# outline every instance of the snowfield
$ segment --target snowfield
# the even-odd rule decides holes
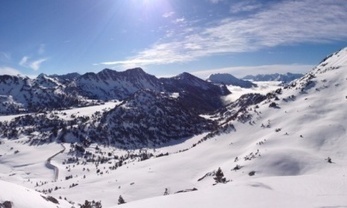
[[[279,88],[282,82],[276,81],[259,81],[255,82],[252,82],[257,85],[257,87],[247,88],[242,88],[238,86],[234,86],[230,85],[227,86],[228,90],[232,93],[223,98],[225,103],[229,103],[235,101],[241,96],[245,94],[251,93],[255,93],[266,94],[275,90]]]
[[[247,111],[251,116],[251,120],[247,122],[229,121],[235,126],[235,131],[219,134],[196,145],[206,134],[199,135],[154,149],[145,149],[128,151],[104,146],[92,145],[85,150],[101,157],[111,154],[111,159],[104,163],[87,162],[81,158],[69,162],[67,158],[77,158],[71,154],[73,147],[68,143],[63,144],[66,150],[52,158],[51,163],[59,169],[59,175],[55,182],[55,172],[45,166],[47,159],[62,150],[61,144],[54,143],[35,146],[29,146],[26,142],[28,138],[22,137],[17,140],[0,139],[0,202],[13,201],[13,207],[51,207],[51,202],[44,200],[41,194],[32,190],[40,191],[59,200],[59,207],[78,207],[86,200],[101,201],[103,207],[121,207],[128,208],[147,207],[186,208],[197,207],[201,208],[222,207],[313,207],[317,208],[330,207],[347,207],[347,110],[347,47],[321,63],[308,74],[290,84],[287,88],[277,92],[278,99],[266,100],[255,106],[248,107]],[[167,154],[141,161],[130,157],[115,169],[111,168],[120,160],[112,156],[125,157],[135,153]],[[66,119],[72,114],[80,111],[86,114],[101,110],[99,105],[93,112],[92,107],[84,110],[76,109],[66,112]],[[219,167],[225,176],[225,183],[216,183],[215,178]],[[245,92],[236,91],[234,87],[228,87],[233,94],[225,99],[233,100]],[[266,93],[281,87],[267,83],[265,88],[258,90]],[[118,205],[118,199],[121,194],[127,204]]]

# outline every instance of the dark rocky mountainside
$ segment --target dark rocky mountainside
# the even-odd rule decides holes
[[[112,145],[123,148],[133,148],[163,145],[167,142],[192,136],[217,128],[217,122],[199,116],[204,113],[211,113],[224,106],[221,97],[230,93],[225,87],[212,84],[196,77],[187,72],[171,78],[157,78],[146,73],[141,68],[136,68],[121,72],[105,69],[98,73],[87,73],[83,75],[73,74],[59,76],[55,75],[49,76],[42,74],[35,79],[12,76],[0,76],[1,85],[0,89],[2,109],[2,114],[35,112],[18,117],[10,122],[0,123],[0,128],[3,135],[14,139],[23,134],[30,137],[30,143],[35,144],[55,141],[76,142],[86,145],[95,142],[107,145]],[[114,100],[118,100],[114,108],[100,112],[96,112],[91,116],[74,116],[65,119],[63,115],[57,116],[59,110],[77,107],[102,104]]]
[[[170,141],[192,136],[212,129],[215,125],[214,121],[207,120],[199,116],[198,113],[182,105],[176,98],[172,98],[169,94],[157,93],[150,90],[142,90],[135,93],[134,95],[127,99],[120,105],[103,115],[100,122],[99,128],[104,132],[105,139],[110,137],[110,143],[116,144],[140,146],[156,146]],[[100,136],[96,130],[95,132],[95,136]]]
[[[140,68],[135,68],[120,72],[109,69],[105,69],[97,73],[88,73],[81,75],[74,73],[63,75],[55,75],[49,76],[42,74],[35,79],[31,79],[27,77],[3,75],[0,76],[0,96],[1,114],[11,114],[27,112],[37,112],[46,110],[63,109],[92,105],[111,100],[124,100],[140,90],[148,89],[157,92],[177,93],[179,102],[187,107],[204,113],[215,110],[223,105],[220,99],[220,96],[230,93],[226,90],[186,73],[176,77],[159,79],[152,75],[146,73]]]
[[[212,74],[208,77],[207,81],[216,84],[221,84],[237,86],[244,88],[249,88],[256,87],[257,85],[249,81],[239,79],[230,74],[224,73],[219,73],[217,74]]]
[[[176,92],[180,92],[178,98],[184,107],[193,106],[193,110],[203,113],[214,111],[223,106],[221,99],[220,101],[220,96],[226,95],[231,93],[226,88],[220,87],[207,82],[188,73],[183,73],[179,75],[172,78],[162,78],[160,79],[163,83],[165,90],[172,93]]]

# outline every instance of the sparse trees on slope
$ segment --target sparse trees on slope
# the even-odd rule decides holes
[[[85,200],[85,203],[82,205],[80,205],[80,208],[102,208],[102,206],[100,201],[95,202],[94,200],[90,202],[91,201]]]

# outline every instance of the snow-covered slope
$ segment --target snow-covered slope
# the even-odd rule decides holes
[[[71,207],[73,206],[66,201],[57,199],[51,196],[46,195],[24,187],[11,183],[0,180],[0,207],[7,208],[9,207],[14,208],[36,208],[40,207],[51,208],[64,208]]]
[[[186,180],[186,188],[198,188],[195,192],[165,196],[143,200],[125,205],[124,207],[227,207],[233,206],[240,207],[343,207],[347,205],[347,182],[346,178],[347,158],[346,145],[347,113],[345,109],[347,102],[346,94],[347,88],[347,47],[324,61],[303,78],[292,83],[290,88],[280,90],[268,95],[268,99],[255,106],[247,108],[247,114],[251,117],[250,122],[246,123],[229,120],[235,126],[235,131],[217,136],[198,145],[183,154],[173,155],[165,161],[174,167],[170,168],[162,164],[153,170],[161,171],[169,170],[161,175],[168,174],[177,181]],[[233,180],[226,184],[219,184],[213,187],[214,180],[206,174],[218,168],[222,169],[227,180]],[[173,193],[179,188],[171,183],[170,189]],[[132,194],[124,191],[123,197],[131,198]],[[176,170],[175,174],[169,174],[170,170]],[[151,169],[156,164],[152,162]]]
[[[213,119],[221,125],[210,133],[197,135],[188,140],[175,141],[176,145],[130,150],[121,150],[113,147],[93,144],[86,146],[64,143],[65,150],[52,158],[51,163],[59,169],[59,175],[56,181],[52,180],[55,173],[44,165],[48,157],[61,151],[61,145],[54,143],[28,147],[30,137],[22,135],[16,140],[1,139],[1,179],[44,192],[51,191],[50,195],[56,198],[62,197],[75,202],[75,207],[87,200],[101,201],[103,207],[184,207],[294,207],[347,207],[347,148],[347,111],[344,110],[347,104],[347,47],[323,61],[308,74],[284,88],[280,88],[264,97],[257,95],[245,95],[228,106],[224,110],[213,115],[204,115],[204,117]],[[121,205],[117,205],[120,195],[128,203]],[[35,162],[35,166],[23,162],[23,158]],[[127,103],[122,107],[131,107],[131,100]],[[225,176],[220,176],[219,167]],[[42,151],[42,158],[36,156]],[[45,174],[33,174],[36,172],[45,172]],[[37,187],[32,181],[39,182]],[[49,149],[53,154],[47,154]],[[88,133],[88,128],[83,129]]]

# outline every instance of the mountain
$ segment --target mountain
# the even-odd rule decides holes
[[[37,78],[31,79],[27,77],[3,75],[0,76],[0,80],[1,114],[11,114],[25,112],[36,112],[44,110],[64,109],[74,107],[88,106],[97,104],[111,100],[122,100],[131,96],[135,93],[140,90],[148,89],[157,92],[167,92],[179,94],[179,100],[186,106],[204,113],[215,110],[223,105],[220,96],[230,93],[226,88],[214,86],[188,73],[171,78],[159,79],[152,75],[146,73],[140,68],[135,68],[120,72],[109,69],[105,69],[97,73],[88,73],[81,75],[77,73],[73,73],[65,75],[50,75],[40,74]]]
[[[217,86],[203,80],[190,74],[186,72],[171,78],[161,78],[160,80],[163,84],[166,91],[170,93],[178,93],[178,99],[186,108],[190,108],[201,113],[205,113],[209,112],[214,111],[223,106],[224,104],[220,98],[222,96],[230,94],[230,91],[226,88],[222,86]]]
[[[82,76],[78,73],[67,73],[69,74],[59,75],[56,74],[52,75],[47,75],[50,77],[56,79],[61,83],[63,84],[67,84],[71,82],[77,78],[77,77]]]
[[[244,88],[249,88],[256,87],[257,85],[249,81],[239,79],[230,74],[224,73],[219,73],[217,74],[211,74],[207,79],[207,81],[216,84],[221,84],[237,86]]]
[[[132,96],[128,98],[118,106],[103,115],[101,119],[100,124],[97,128],[103,130],[101,135],[99,130],[89,132],[90,137],[97,137],[102,139],[103,135],[105,141],[108,137],[111,144],[120,144],[128,149],[132,146],[135,148],[140,146],[149,147],[154,147],[162,145],[174,140],[191,137],[198,134],[211,130],[215,126],[215,122],[200,117],[198,113],[191,109],[185,107],[175,95],[169,94],[158,93],[147,89],[138,91]]]
[[[2,75],[0,77],[0,96],[3,98],[1,103],[2,107],[0,113],[5,114],[11,114],[23,112],[33,112],[42,110],[47,109],[57,109],[66,108],[72,106],[77,106],[77,103],[88,103],[72,94],[65,93],[65,86],[58,82],[58,81],[43,74],[41,74],[35,79],[31,79],[27,77],[18,76]]]
[[[63,84],[56,78],[47,76],[43,74],[32,80],[28,79],[31,84],[26,88],[30,91],[37,88],[46,93],[40,93],[43,99],[53,95],[59,91],[64,96],[71,96],[77,100],[70,107],[82,103],[81,100],[97,103],[94,99],[104,100],[100,104],[110,99],[120,99],[116,106],[103,113],[97,112],[90,117],[75,117],[68,120],[57,117],[51,113],[26,115],[22,117],[18,117],[8,125],[4,125],[0,128],[3,134],[10,138],[16,138],[22,134],[30,136],[33,130],[46,136],[42,139],[33,139],[30,143],[35,144],[49,143],[54,141],[63,142],[76,142],[85,144],[94,143],[116,146],[122,148],[133,148],[159,146],[172,141],[193,136],[211,130],[217,126],[215,122],[200,116],[203,113],[210,113],[224,106],[221,96],[231,93],[226,89],[212,84],[187,73],[183,73],[175,77],[159,79],[146,73],[140,67],[122,72],[105,69],[98,73],[87,73],[72,80],[67,86]],[[55,105],[60,105],[63,101],[56,100],[55,103],[48,103],[49,98],[34,106],[42,106],[43,110],[58,110]],[[1,100],[4,106],[9,103],[16,104],[11,96],[3,96]],[[22,130],[14,131],[10,126],[27,126],[31,131]],[[16,105],[21,106],[22,102]],[[31,100],[33,96],[28,96]]]
[[[303,75],[304,74],[299,74],[289,73],[289,72],[285,74],[277,74],[279,73],[271,74],[266,74],[252,75],[248,75],[242,78],[242,79],[246,80],[261,81],[280,81],[284,83],[288,83],[294,80],[302,77]]]
[[[122,72],[118,72],[110,69],[105,69],[97,73],[87,73],[78,77],[68,85],[67,90],[71,92],[77,92],[81,95],[90,99],[110,100],[115,99],[123,99],[131,95],[137,91],[141,89],[149,89],[158,91],[162,91],[162,85],[156,77],[152,75],[147,74],[140,68],[134,68]]]

